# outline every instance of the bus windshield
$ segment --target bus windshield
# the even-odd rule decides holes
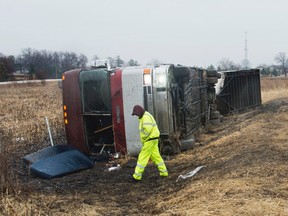
[[[103,69],[95,69],[97,70],[82,71],[80,74],[80,86],[82,102],[82,109],[83,113],[111,113],[111,99],[110,92],[109,77],[109,73],[107,70]]]

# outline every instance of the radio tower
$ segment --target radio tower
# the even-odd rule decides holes
[[[248,56],[247,41],[247,32],[245,32],[245,55],[244,66],[247,70],[248,66]]]

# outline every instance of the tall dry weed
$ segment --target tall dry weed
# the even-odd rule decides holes
[[[52,134],[54,140],[54,144],[65,144],[64,129],[62,113],[62,98],[61,91],[57,86],[57,82],[53,83],[48,83],[44,86],[40,83],[34,83],[15,84],[4,86],[0,86],[0,117],[1,135],[0,142],[1,150],[0,161],[1,165],[0,172],[1,192],[7,192],[11,193],[16,188],[17,182],[18,163],[22,160],[23,157],[50,145],[50,141],[45,118],[46,116],[49,121]]]
[[[287,77],[283,77],[279,78],[279,77],[274,78],[264,77],[265,78],[261,78],[261,85],[262,97],[262,101],[263,103],[279,98],[284,98],[288,96],[288,79]]]
[[[278,89],[288,88],[288,77],[262,77],[261,80],[261,89],[262,91],[266,91]]]
[[[11,131],[10,131],[6,134],[3,133],[3,129],[0,132],[0,148],[0,165],[1,163],[0,170],[0,193],[13,194],[19,190],[17,178],[17,169],[15,169],[15,162],[12,156],[13,153],[9,152],[8,147],[11,143]]]

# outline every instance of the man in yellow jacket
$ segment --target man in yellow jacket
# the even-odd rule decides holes
[[[160,154],[158,146],[158,141],[160,134],[160,132],[158,128],[155,120],[153,116],[148,112],[144,110],[144,108],[139,105],[135,105],[133,109],[132,115],[138,116],[139,123],[140,139],[143,145],[141,150],[138,156],[137,164],[133,176],[134,179],[140,181],[144,172],[145,168],[148,163],[150,158],[154,162],[158,169],[161,176],[168,176],[168,172],[165,164]]]

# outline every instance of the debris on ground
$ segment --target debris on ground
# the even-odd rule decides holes
[[[176,181],[177,183],[180,179],[184,179],[192,177],[199,171],[204,167],[206,166],[198,166],[197,168],[191,171],[186,174],[182,175],[182,174],[179,175]]]

